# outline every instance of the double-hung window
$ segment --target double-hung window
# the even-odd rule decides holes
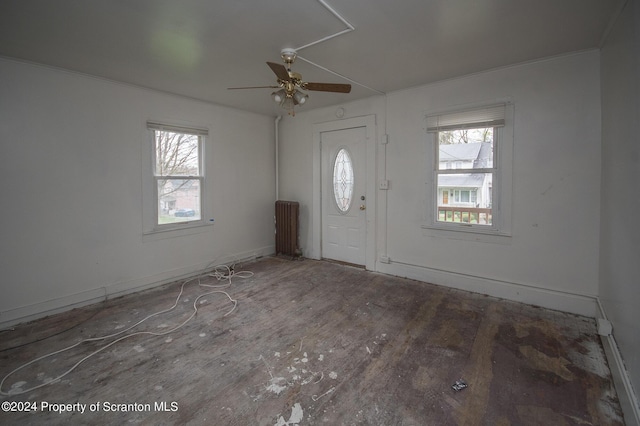
[[[153,136],[153,161],[155,229],[170,229],[186,225],[191,225],[202,223],[203,217],[203,192],[204,180],[203,155],[204,138],[208,135],[208,130],[179,127],[150,122],[146,123]]]
[[[508,234],[510,230],[510,213],[511,157],[512,143],[511,130],[512,110],[510,105],[499,104],[458,111],[427,115],[427,130],[433,142],[433,186],[431,190],[431,198],[430,227],[445,229],[486,233]]]

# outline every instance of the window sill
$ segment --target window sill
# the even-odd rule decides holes
[[[189,235],[198,234],[209,230],[213,226],[214,222],[212,221],[199,221],[196,223],[189,223],[175,224],[175,226],[170,226],[144,231],[142,237],[144,242],[156,241],[163,239],[174,238]]]
[[[428,237],[452,239],[452,240],[473,241],[500,244],[511,244],[512,238],[511,234],[491,229],[484,230],[469,226],[462,225],[444,226],[426,223],[421,225],[423,235]]]

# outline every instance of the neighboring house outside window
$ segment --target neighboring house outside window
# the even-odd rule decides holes
[[[492,176],[488,174],[479,174],[456,174],[439,176],[438,185],[438,204],[443,205],[487,208],[491,207],[490,189],[492,185]],[[448,169],[452,158],[457,159],[455,169],[460,170],[477,168],[491,163],[492,151],[492,142],[471,142],[469,143],[461,143],[440,145],[439,152],[439,169]]]

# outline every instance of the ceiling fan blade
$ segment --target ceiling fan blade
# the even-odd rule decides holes
[[[267,62],[267,64],[272,70],[280,80],[289,81],[290,81],[290,77],[288,72],[285,66],[281,64],[269,62]]]
[[[276,86],[270,85],[272,86],[256,86],[238,87],[230,87],[226,89],[228,90],[249,89],[271,88],[278,88],[281,86]]]
[[[307,82],[302,84],[302,88],[307,90],[316,91],[334,92],[341,93],[350,93],[351,89],[351,85],[349,84],[320,83]]]

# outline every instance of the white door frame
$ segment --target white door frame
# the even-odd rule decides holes
[[[366,229],[365,266],[367,270],[375,270],[376,250],[376,192],[376,144],[375,114],[359,117],[322,123],[313,125],[313,199],[311,215],[312,247],[308,257],[315,259],[322,259],[322,218],[321,173],[321,133],[360,127],[366,127],[366,175],[365,180],[366,214],[365,225]]]

